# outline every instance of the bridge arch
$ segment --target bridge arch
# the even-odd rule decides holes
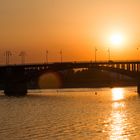
[[[137,80],[138,93],[139,92],[140,94],[140,62],[138,61],[113,61],[93,62],[89,61],[91,62],[68,62],[58,63],[40,64],[32,64],[16,65],[4,66],[0,66],[0,72],[1,82],[5,83],[4,84],[4,91],[6,95],[26,95],[27,89],[26,83],[28,79],[38,75],[38,76],[42,73],[47,71],[60,71],[68,69],[81,68],[95,68],[100,70],[104,70],[114,72],[128,76],[133,78]],[[8,72],[11,71],[10,73]]]

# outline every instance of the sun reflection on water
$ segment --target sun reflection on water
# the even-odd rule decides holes
[[[113,88],[112,91],[112,100],[116,102],[113,102],[112,105],[112,111],[111,115],[109,119],[110,119],[110,140],[119,140],[117,139],[122,140],[128,140],[128,136],[126,132],[126,125],[125,125],[128,120],[127,119],[126,113],[125,110],[126,104],[125,106],[125,101],[122,101],[123,98],[124,100],[124,90],[121,88]]]
[[[123,99],[124,99],[124,90],[121,88],[113,88],[112,91],[112,99],[113,101],[117,101]]]
[[[124,113],[122,112],[116,111],[118,112],[113,112],[111,116],[112,116],[111,120],[112,122],[110,128],[111,129],[110,133],[111,131],[110,136],[110,140],[116,140],[120,139],[123,140],[123,139],[127,140],[128,138],[128,137],[125,131],[126,127],[125,129],[126,126],[125,125],[126,118],[125,120],[126,117]]]

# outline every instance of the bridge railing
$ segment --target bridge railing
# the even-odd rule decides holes
[[[41,66],[59,64],[140,64],[140,60],[114,60],[106,61],[108,60],[104,61],[95,61],[97,62],[90,60],[92,61],[71,61],[61,62],[63,63],[59,62],[55,62],[43,63],[32,63],[18,64],[10,64],[6,65],[2,64],[1,63],[0,68],[5,67],[30,67]]]

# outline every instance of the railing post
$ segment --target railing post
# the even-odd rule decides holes
[[[130,64],[127,64],[127,70],[130,71]]]
[[[137,72],[139,72],[139,64],[137,64]]]
[[[117,64],[116,68],[117,67],[119,70],[120,68],[120,64]]]
[[[125,69],[125,64],[121,64],[121,68],[124,69]]]

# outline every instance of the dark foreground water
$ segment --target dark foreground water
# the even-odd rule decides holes
[[[0,96],[0,140],[68,140],[103,140],[140,140],[140,96],[136,92],[136,87],[128,87],[126,88],[112,88],[84,89],[73,89],[51,90],[40,90],[28,91],[30,92],[27,97],[20,98]]]

